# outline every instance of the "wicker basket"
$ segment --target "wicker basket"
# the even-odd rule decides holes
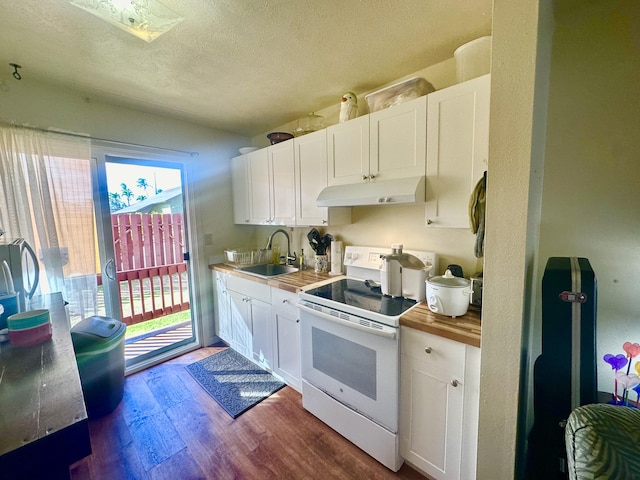
[[[268,250],[261,249],[259,250],[225,250],[226,263],[230,265],[239,266],[243,266],[254,265],[268,262],[270,258],[269,254],[272,253]]]

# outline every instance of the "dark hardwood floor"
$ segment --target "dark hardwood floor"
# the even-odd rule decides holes
[[[300,394],[287,386],[234,420],[201,388],[184,367],[221,349],[210,347],[195,351],[126,378],[124,398],[114,412],[102,418],[89,421],[93,454],[71,467],[71,478],[76,480],[157,479],[177,480],[188,479],[359,479],[425,479],[422,475],[404,464],[398,473],[390,471],[303,409]]]

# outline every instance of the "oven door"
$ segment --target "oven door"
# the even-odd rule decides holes
[[[335,315],[318,311],[305,301],[300,305],[302,368],[302,378],[342,403],[376,422],[393,433],[397,433],[398,419],[399,348],[398,337],[398,329],[367,320],[353,315]]]

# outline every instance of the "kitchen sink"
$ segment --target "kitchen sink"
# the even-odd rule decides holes
[[[261,264],[242,267],[238,267],[237,270],[243,273],[264,278],[269,278],[290,273],[298,272],[298,268],[286,265],[272,264]]]

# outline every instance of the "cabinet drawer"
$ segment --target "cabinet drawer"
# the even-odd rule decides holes
[[[464,344],[451,340],[407,327],[402,326],[401,329],[401,354],[421,362],[425,362],[431,372],[446,376],[452,376],[459,379],[463,378],[465,361],[466,347]]]
[[[272,300],[272,306],[275,308],[283,309],[297,315],[297,309],[298,295],[295,293],[289,292],[285,290],[273,287],[272,288],[271,296]]]
[[[271,302],[271,287],[267,285],[254,281],[249,280],[232,275],[228,275],[227,282],[227,289],[234,291],[270,304]]]

